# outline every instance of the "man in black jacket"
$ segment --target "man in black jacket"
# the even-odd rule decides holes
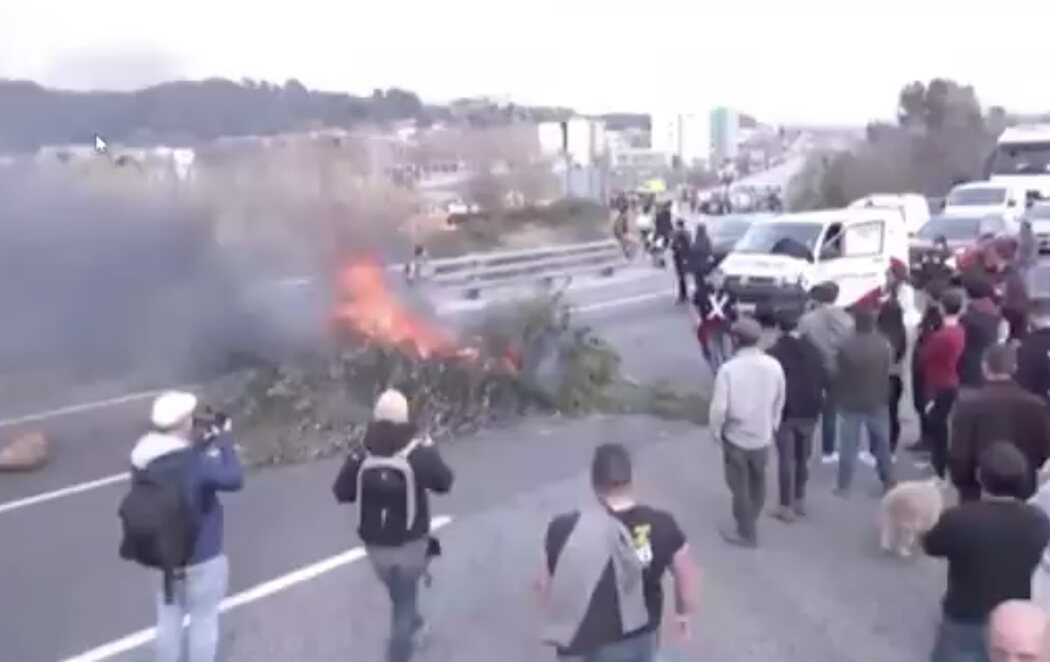
[[[363,440],[364,452],[353,453],[347,458],[333,486],[333,493],[339,503],[357,503],[359,511],[359,536],[364,543],[375,572],[387,588],[392,604],[391,632],[386,657],[387,662],[406,662],[410,659],[418,637],[425,629],[425,623],[418,610],[418,586],[425,573],[435,542],[430,535],[430,516],[428,492],[447,493],[452,486],[453,474],[428,436],[419,436],[416,427],[409,422],[409,407],[404,395],[395,390],[387,390],[376,402],[373,418]]]
[[[1000,327],[1003,322],[1001,311],[993,299],[994,291],[990,282],[985,277],[971,276],[964,285],[969,302],[966,309],[959,319],[965,333],[965,343],[963,353],[958,364],[958,370],[961,387],[965,389],[976,389],[983,383],[982,361],[985,351],[999,340]]]
[[[670,244],[677,282],[677,296],[676,303],[680,305],[688,303],[687,275],[690,271],[691,254],[692,250],[691,239],[683,221],[679,219],[676,223],[675,229],[672,235]]]
[[[1021,343],[1018,352],[1018,370],[1016,376],[1017,382],[1023,387],[1032,393],[1046,400],[1050,400],[1050,310],[1042,310],[1033,314],[1031,318],[1031,330]]]
[[[805,500],[809,458],[812,452],[812,439],[817,420],[822,410],[828,379],[821,355],[812,343],[805,339],[797,329],[798,314],[784,310],[779,316],[780,337],[768,351],[780,364],[785,375],[786,397],[782,422],[776,433],[780,505],[772,515],[786,523],[805,515]]]

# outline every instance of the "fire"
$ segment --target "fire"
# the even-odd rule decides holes
[[[347,326],[370,339],[393,346],[412,345],[422,357],[446,352],[455,353],[456,349],[453,340],[449,334],[412,311],[400,302],[387,284],[383,267],[375,260],[358,258],[347,261],[338,273],[337,288],[338,301],[332,316],[336,322]]]

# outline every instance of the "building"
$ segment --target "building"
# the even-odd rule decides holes
[[[710,120],[711,154],[714,163],[719,164],[737,158],[740,142],[740,116],[738,112],[732,109],[720,106],[712,111]]]
[[[604,121],[583,117],[576,117],[560,122],[544,122],[537,125],[541,153],[545,157],[567,157],[572,164],[582,166],[590,166],[601,162],[608,153],[605,125]]]
[[[669,164],[673,167],[688,168],[702,166],[709,162],[711,155],[709,117],[706,112],[671,112],[667,113],[652,113],[651,118],[651,143],[652,149],[665,155]]]

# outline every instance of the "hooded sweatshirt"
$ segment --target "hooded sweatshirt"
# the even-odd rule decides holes
[[[186,474],[185,495],[191,511],[197,519],[198,537],[189,564],[196,565],[212,559],[223,553],[224,514],[222,504],[218,497],[220,491],[239,491],[243,485],[244,473],[238,457],[227,435],[222,435],[213,443],[206,445],[196,445],[174,435],[158,432],[149,432],[138,441],[131,454],[131,465],[135,471],[145,470],[154,462],[176,461],[183,460],[188,463]]]
[[[371,486],[368,482],[369,472],[365,472],[365,495],[358,527],[359,536],[366,545],[385,547],[397,547],[430,535],[430,514],[428,492],[447,493],[451,488],[454,475],[434,446],[416,445],[406,457],[415,479],[414,514],[411,522],[407,522],[410,507],[407,499],[402,496],[382,502],[370,500]],[[333,493],[338,503],[356,503],[358,499],[360,468],[368,454],[389,458],[406,448],[418,436],[415,425],[385,421],[375,421],[368,426],[363,442],[365,452],[356,452],[348,456],[333,485]],[[377,485],[378,492],[386,491]]]

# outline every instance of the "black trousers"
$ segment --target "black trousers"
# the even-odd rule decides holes
[[[890,432],[889,447],[891,455],[896,452],[901,433],[900,410],[900,404],[903,393],[903,378],[899,375],[890,375],[890,388],[888,408],[890,420]]]
[[[927,414],[927,427],[931,452],[931,464],[938,477],[946,478],[949,442],[949,419],[959,391],[954,388],[939,390],[934,397]]]
[[[675,261],[675,269],[677,284],[677,301],[683,303],[688,301],[688,297],[687,276],[689,272],[685,265],[676,260]]]
[[[757,449],[743,449],[727,441],[723,443],[725,477],[732,496],[732,510],[739,535],[746,540],[754,542],[757,538],[757,522],[764,506],[766,495],[766,480],[765,475],[769,452],[769,447]]]

